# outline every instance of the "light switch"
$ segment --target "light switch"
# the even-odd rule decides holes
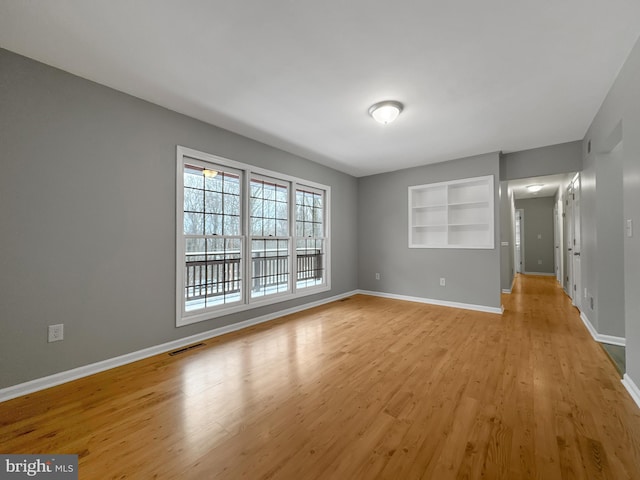
[[[631,237],[633,236],[633,232],[632,219],[627,219],[626,222],[626,233],[627,237]]]

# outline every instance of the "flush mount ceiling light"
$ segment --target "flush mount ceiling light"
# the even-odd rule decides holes
[[[216,176],[219,173],[215,170],[205,169],[204,168],[202,172],[204,176],[208,178],[212,178]]]
[[[385,125],[394,121],[403,110],[403,106],[401,102],[389,100],[376,103],[369,108],[368,113],[378,122]]]
[[[526,187],[530,193],[536,193],[540,191],[544,186],[543,184],[534,184]]]

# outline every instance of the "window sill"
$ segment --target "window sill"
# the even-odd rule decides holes
[[[180,327],[197,323],[229,315],[235,313],[293,300],[331,290],[330,285],[321,285],[323,286],[310,287],[298,292],[278,295],[274,295],[271,298],[259,299],[247,304],[243,303],[222,307],[215,307],[198,313],[183,315],[176,320],[176,327]]]

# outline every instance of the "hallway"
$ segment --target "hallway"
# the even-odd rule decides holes
[[[535,445],[537,469],[547,471],[540,478],[591,478],[640,479],[640,411],[620,382],[620,375],[613,362],[598,343],[594,341],[580,319],[578,311],[553,277],[517,275],[512,294],[503,296],[504,320],[516,324],[521,336],[518,374],[523,386],[522,395],[530,388],[531,398],[521,397],[519,410],[536,417],[533,441]],[[616,469],[626,463],[628,467],[620,472]]]

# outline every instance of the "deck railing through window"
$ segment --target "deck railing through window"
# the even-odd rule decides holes
[[[214,252],[206,254],[198,252],[187,253],[187,259],[185,263],[185,297],[187,301],[232,294],[240,292],[242,275],[240,253],[227,252],[223,254]],[[286,274],[279,273],[287,270],[281,263],[287,261],[288,251],[276,252],[271,256],[256,256],[251,259],[253,276],[252,288],[257,289],[276,285],[287,282]],[[297,281],[310,280],[310,279],[321,280],[323,276],[323,253],[318,249],[302,249],[297,251]],[[205,260],[201,259],[207,256],[210,257]]]

